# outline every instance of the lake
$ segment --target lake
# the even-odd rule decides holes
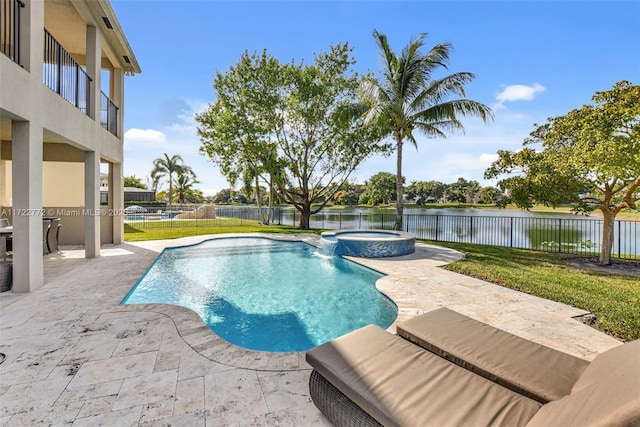
[[[599,252],[602,238],[602,218],[558,212],[533,212],[521,210],[480,209],[466,208],[412,208],[404,208],[404,230],[413,233],[416,237],[429,240],[485,244],[570,253],[591,254]],[[393,229],[395,221],[395,208],[369,208],[353,207],[355,208],[335,209],[327,208],[312,216],[311,228],[336,229]],[[628,258],[640,258],[640,221],[615,221],[613,255]],[[281,208],[276,211],[275,220],[286,225],[297,225],[299,221],[299,214],[294,208]]]

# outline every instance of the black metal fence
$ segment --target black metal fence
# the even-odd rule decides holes
[[[417,238],[435,241],[468,243],[530,249],[551,252],[590,255],[598,254],[601,246],[603,221],[599,219],[579,218],[503,216],[481,216],[406,214],[403,222],[405,230],[414,234]],[[255,224],[261,220],[261,214],[256,207],[216,206],[216,219],[199,218],[191,220],[176,218],[179,211],[190,211],[195,208],[176,207],[166,208],[161,211],[126,215],[125,221],[134,228],[197,226],[201,227]],[[311,228],[328,229],[393,229],[395,224],[395,214],[362,213],[344,213],[327,210],[312,216],[310,223]],[[625,259],[640,259],[640,221],[629,221],[619,220],[614,222],[613,256]],[[275,224],[297,226],[301,215],[296,210],[276,207],[271,212],[271,222]],[[262,216],[267,214],[267,209],[263,208]]]
[[[90,115],[89,104],[90,106],[90,83],[92,80],[85,71],[62,46],[45,28],[45,40],[44,57],[43,78],[44,84],[86,114]]]
[[[104,92],[101,92],[101,123],[102,127],[108,130],[113,134],[117,136],[117,118],[118,108],[109,98]]]
[[[0,0],[0,50],[13,61],[21,66],[20,45],[20,19],[21,9],[26,5],[20,0]]]

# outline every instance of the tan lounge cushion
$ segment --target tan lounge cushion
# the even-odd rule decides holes
[[[375,325],[370,325],[310,350],[306,356],[308,363],[350,399],[382,424],[386,426],[435,426],[485,425],[522,426],[539,410],[540,403],[506,389],[388,332]]]
[[[566,427],[599,426],[640,426],[640,339],[614,348],[596,357],[575,385],[571,394],[557,401],[546,404],[542,408],[527,425],[527,427],[544,427],[552,425],[561,425]]]
[[[441,308],[410,319],[397,326],[398,335],[461,366],[514,391],[543,403],[559,399],[569,394],[576,381],[589,364],[589,362],[514,335],[445,308]]]

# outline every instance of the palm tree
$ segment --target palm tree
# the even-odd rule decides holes
[[[175,188],[178,201],[182,204],[186,203],[186,196],[193,190],[193,186],[199,183],[195,176],[192,172],[177,171],[177,177],[175,181]]]
[[[170,157],[165,153],[163,153],[163,157],[158,158],[153,161],[153,168],[151,172],[151,178],[155,184],[160,178],[167,177],[169,185],[168,197],[169,199],[169,206],[171,206],[173,197],[173,174],[181,172],[184,173],[188,173],[195,177],[190,167],[185,165],[183,158],[179,155],[174,155]]]
[[[470,72],[459,72],[437,79],[432,79],[432,72],[441,67],[446,69],[452,45],[448,43],[438,44],[424,55],[420,51],[424,44],[425,33],[410,41],[398,55],[390,49],[386,36],[374,30],[373,35],[379,49],[379,53],[383,61],[382,81],[366,77],[361,84],[361,95],[366,107],[365,118],[366,122],[382,127],[386,134],[393,137],[397,153],[397,170],[396,177],[397,199],[395,230],[402,230],[403,212],[403,194],[402,163],[403,143],[406,139],[417,148],[417,143],[412,131],[417,130],[428,137],[445,137],[447,132],[454,130],[464,130],[462,123],[458,120],[457,115],[481,117],[485,122],[493,117],[492,111],[488,106],[465,98],[464,86],[476,77]],[[460,99],[447,100],[452,95]]]

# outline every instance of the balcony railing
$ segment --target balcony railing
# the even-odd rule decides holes
[[[107,96],[104,92],[101,92],[101,125],[113,134],[117,136],[117,127],[118,123],[117,118],[118,108]]]
[[[0,50],[13,61],[21,66],[20,49],[20,17],[21,9],[26,5],[20,0],[0,0],[0,21],[1,25],[0,34]]]
[[[61,45],[45,28],[44,64],[43,75],[44,84],[86,114],[90,116],[90,82],[93,80],[87,75],[85,71]]]
[[[91,84],[92,80],[88,75],[85,70],[62,46],[45,27],[44,37],[43,83],[70,103],[90,117]],[[26,6],[22,0],[0,0],[0,48],[3,53],[16,63],[20,64],[20,9]],[[105,93],[101,91],[100,108],[100,125],[117,136],[118,118],[118,108]]]

